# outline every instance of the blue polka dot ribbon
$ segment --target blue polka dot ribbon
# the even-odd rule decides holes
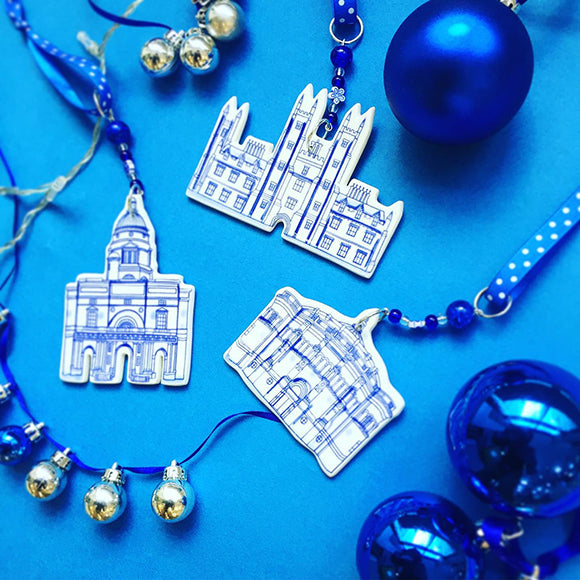
[[[334,14],[335,23],[342,25],[349,25],[357,23],[357,5],[356,0],[333,0]]]
[[[563,204],[516,253],[502,268],[494,277],[484,295],[495,309],[501,309],[505,308],[520,295],[541,263],[575,227],[580,221],[580,187]]]
[[[18,0],[4,0],[4,6],[7,13],[16,28],[26,34],[29,48],[41,70],[55,88],[72,106],[89,114],[109,116],[112,105],[112,94],[106,78],[98,67],[88,59],[68,54],[37,34],[30,26],[26,18],[22,2]],[[99,104],[100,112],[94,102],[96,96]]]

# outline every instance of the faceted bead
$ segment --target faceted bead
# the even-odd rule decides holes
[[[352,62],[353,58],[353,54],[351,49],[347,46],[338,46],[333,49],[331,53],[331,60],[332,64],[336,67],[345,68]]]
[[[122,150],[119,155],[121,160],[124,161],[133,160],[133,156],[131,152],[132,151],[126,150]]]
[[[333,127],[336,126],[336,125],[338,121],[338,117],[336,113],[334,112],[328,112],[326,116],[327,119]]]
[[[425,327],[430,330],[434,329],[438,327],[439,323],[437,316],[433,315],[427,315],[425,319]]]
[[[446,310],[446,315],[450,326],[457,329],[462,329],[468,326],[474,320],[474,308],[470,303],[464,300],[458,300],[451,303]]]
[[[339,88],[345,88],[345,78],[342,76],[334,76],[332,80],[332,86]]]
[[[131,139],[131,132],[128,126],[124,123],[120,121],[112,121],[107,127],[106,131],[106,135],[109,141],[117,145],[124,144],[128,144]]]
[[[388,320],[393,324],[399,324],[402,318],[402,313],[400,310],[396,309],[391,309],[388,315]]]

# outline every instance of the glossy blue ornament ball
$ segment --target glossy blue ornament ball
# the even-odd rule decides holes
[[[474,493],[497,509],[510,515],[536,517],[554,517],[580,507],[580,380],[561,368],[537,361],[509,361],[488,368],[471,379],[458,394],[449,413],[447,430],[448,448],[452,461],[460,476]]]
[[[431,0],[414,11],[398,29],[387,52],[384,71],[385,90],[391,109],[402,125],[415,135],[425,140],[443,144],[468,144],[488,137],[504,127],[516,114],[525,100],[531,85],[534,63],[532,46],[528,33],[518,16],[498,0]]]
[[[423,492],[408,492],[391,497],[375,508],[363,525],[357,545],[357,567],[362,580],[395,579],[434,580],[474,580],[482,577],[482,551],[477,547],[475,526],[455,504],[437,495]]]
[[[0,464],[7,465],[14,465],[22,462],[31,454],[32,443],[21,426],[7,426],[0,429]]]

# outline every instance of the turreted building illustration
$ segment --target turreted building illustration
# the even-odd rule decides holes
[[[144,207],[141,194],[129,195],[126,206],[115,222],[111,240],[106,250],[105,274],[80,274],[74,283],[66,284],[65,315],[60,374],[62,381],[80,383],[89,380],[94,383],[114,384],[122,382],[127,359],[127,380],[132,383],[146,385],[161,383],[178,386],[188,383],[190,373],[195,289],[184,283],[182,276],[159,274],[154,229]]]
[[[250,136],[240,145],[240,140],[246,124],[249,108],[247,103],[238,108],[236,97],[231,98],[222,109],[205,151],[189,185],[187,196],[264,230],[272,231],[279,222],[284,224],[283,238],[320,255],[364,277],[372,276],[402,216],[403,206],[401,201],[386,207],[377,201],[378,189],[357,180],[350,180],[369,138],[374,117],[374,107],[362,114],[358,103],[348,111],[332,138],[327,140],[316,134],[326,107],[327,93],[325,89],[314,97],[312,85],[308,85],[298,98],[276,146]]]

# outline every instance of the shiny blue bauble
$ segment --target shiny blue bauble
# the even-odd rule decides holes
[[[357,546],[357,567],[362,580],[394,579],[437,580],[472,580],[482,577],[482,552],[476,545],[476,527],[455,504],[439,496],[423,492],[408,492],[391,497],[379,505],[369,516],[362,527]]]
[[[519,110],[529,91],[533,74],[533,50],[529,36],[519,17],[498,0],[431,0],[414,11],[398,29],[387,52],[384,73],[385,91],[392,110],[397,118],[410,132],[423,139],[442,144],[467,144],[486,138],[504,127]]]
[[[533,361],[509,361],[488,368],[471,379],[458,394],[452,406],[448,419],[448,448],[453,464],[462,478],[473,492],[499,510],[511,515],[535,517],[554,517],[580,506],[580,380],[564,370],[549,364]]]
[[[12,465],[17,464],[23,461],[30,455],[32,446],[31,442],[22,427],[18,426],[7,426],[0,429],[0,464],[7,465]]]

